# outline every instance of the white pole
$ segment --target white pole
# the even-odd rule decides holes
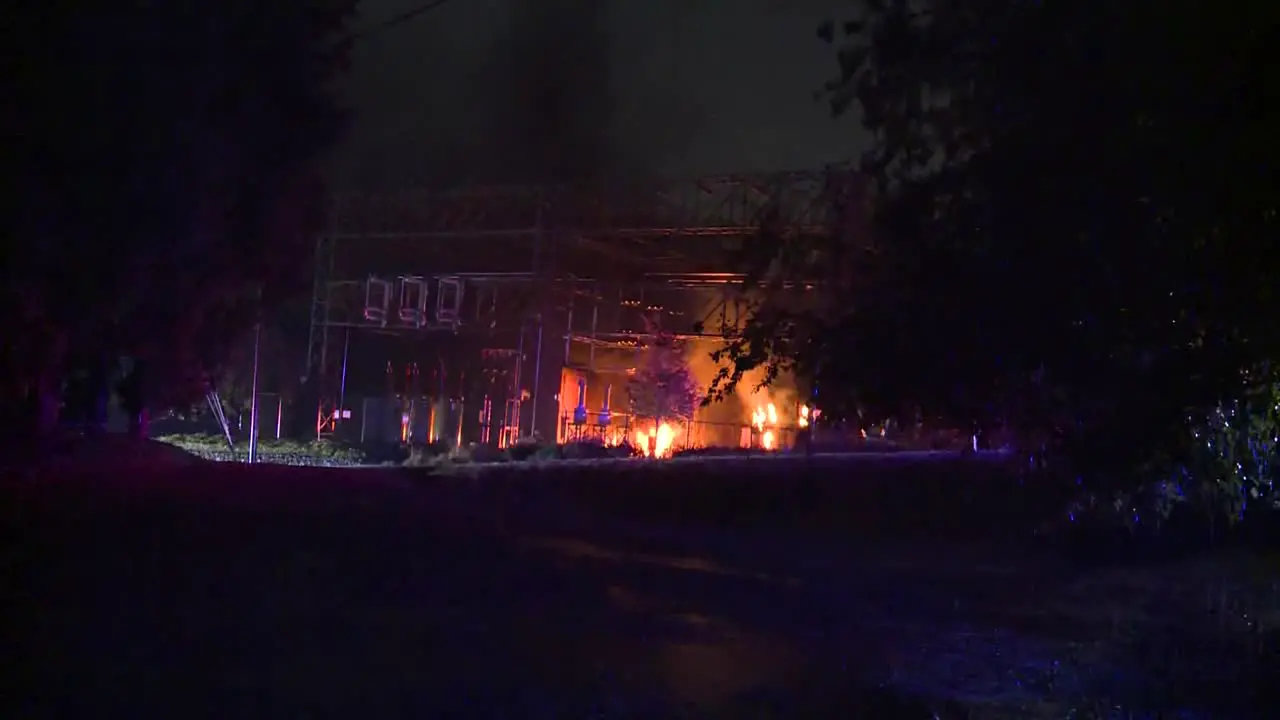
[[[258,380],[259,372],[259,357],[261,333],[261,320],[255,324],[252,379],[251,385],[250,430],[248,457],[248,463],[252,464],[257,462],[259,415]]]

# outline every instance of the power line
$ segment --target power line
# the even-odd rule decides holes
[[[371,35],[388,30],[417,18],[431,11],[448,4],[451,0],[432,0],[402,12],[378,23],[356,31],[347,37],[347,42],[366,38]]]

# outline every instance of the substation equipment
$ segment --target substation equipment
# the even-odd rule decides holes
[[[317,402],[315,433],[355,440],[508,446],[518,438],[533,435],[561,440],[606,431],[626,418],[618,387],[630,368],[625,358],[644,347],[653,320],[678,336],[714,342],[736,325],[742,285],[739,249],[759,236],[763,221],[784,233],[827,233],[831,193],[845,180],[846,170],[748,175],[724,175],[680,183],[652,183],[642,187],[490,186],[448,191],[408,191],[390,195],[341,196],[333,202],[329,230],[317,240],[305,380]],[[693,333],[696,320],[706,329]]]

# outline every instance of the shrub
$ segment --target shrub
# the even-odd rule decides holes
[[[538,438],[534,437],[528,437],[524,438],[520,438],[512,447],[507,450],[507,455],[511,460],[519,462],[533,458],[543,447],[542,441]]]
[[[327,439],[307,442],[288,439],[261,439],[258,445],[259,458],[264,462],[293,465],[352,465],[367,463],[367,454],[360,448]],[[233,448],[229,448],[223,436],[212,434],[162,436],[154,439],[180,448],[195,455],[209,460],[229,462],[242,462],[248,457],[248,442],[238,441]]]
[[[473,443],[466,449],[471,462],[484,463],[489,463],[504,462],[508,460],[507,454],[495,447]]]
[[[576,460],[599,459],[614,457],[610,452],[611,448],[605,447],[601,441],[583,440],[566,444],[559,448],[561,457],[565,459]]]
[[[1116,473],[1118,480],[1091,488],[1087,462],[1076,471],[1078,494],[1067,515],[1072,518],[1125,528],[1136,534],[1165,533],[1176,524],[1184,534],[1189,527],[1213,537],[1221,530],[1249,532],[1272,522],[1280,503],[1276,482],[1280,460],[1276,439],[1280,432],[1280,384],[1267,367],[1236,401],[1225,402],[1203,419],[1189,418],[1186,433],[1187,446],[1171,452],[1148,452],[1143,462]],[[1052,474],[1056,468],[1048,466],[1045,474]]]
[[[446,455],[439,446],[428,444],[415,444],[410,447],[408,458],[402,463],[408,467],[429,467],[440,461]]]
[[[625,442],[619,445],[606,448],[606,457],[613,458],[626,458],[639,457],[643,455],[640,451],[628,442]]]

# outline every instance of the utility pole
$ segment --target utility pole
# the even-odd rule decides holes
[[[257,320],[254,329],[253,363],[251,384],[250,433],[247,461],[250,465],[257,463],[258,458],[259,412],[259,379],[260,345],[262,330],[261,307],[261,289],[259,289],[258,300]]]

